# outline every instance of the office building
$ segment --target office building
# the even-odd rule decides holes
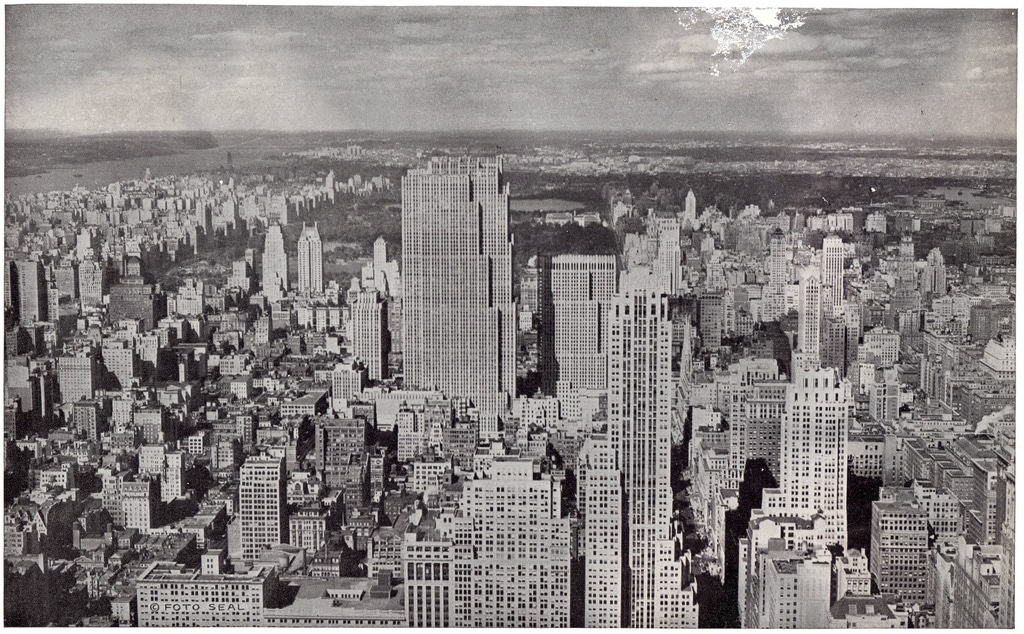
[[[265,240],[262,263],[262,287],[264,295],[272,302],[281,300],[287,292],[288,286],[288,261],[284,246],[284,240],[280,225],[274,224],[268,227]]]
[[[911,491],[903,490],[904,495],[893,497],[883,494],[883,500],[872,502],[871,542],[870,549],[870,572],[880,592],[897,594],[902,601],[909,603],[926,601],[926,580],[928,569],[928,512],[916,502]]]
[[[332,406],[335,411],[341,411],[348,400],[358,396],[362,391],[367,379],[367,372],[364,365],[354,362],[337,364],[331,373],[331,390]]]
[[[42,264],[37,261],[24,260],[15,262],[16,277],[15,286],[17,290],[18,322],[27,327],[37,322],[48,320],[47,285]]]
[[[72,403],[82,399],[93,399],[98,373],[98,366],[95,355],[92,349],[83,349],[70,356],[61,356],[57,358],[57,365],[58,381],[60,392],[60,402]]]
[[[287,542],[286,476],[284,460],[279,458],[261,457],[249,457],[240,469],[239,501],[239,518],[241,534],[241,558],[245,561],[253,561],[259,558],[264,549]]]
[[[703,349],[714,352],[721,346],[722,337],[724,333],[725,315],[726,309],[724,295],[721,291],[701,293],[698,300],[699,312],[699,322],[698,329],[702,342]]]
[[[166,300],[164,296],[155,285],[145,283],[142,277],[135,276],[122,278],[121,282],[112,286],[110,292],[110,300],[108,308],[108,318],[111,323],[122,321],[141,321],[140,330],[147,331],[155,327],[157,322],[166,315]],[[83,304],[85,299],[83,295]]]
[[[542,628],[569,627],[570,567],[569,521],[561,513],[561,481],[540,470],[540,461],[495,456],[489,478],[467,481],[457,512],[424,518],[420,510],[415,530],[407,531],[402,554],[408,621],[411,627],[521,627]]]
[[[626,521],[623,494],[623,478],[617,462],[617,448],[613,447],[607,434],[593,434],[584,444],[579,454],[577,485],[577,501],[581,527],[580,548],[585,559],[585,586],[584,625],[589,628],[604,627],[625,627],[628,613],[628,597],[624,596],[623,571]]]
[[[143,627],[190,627],[257,626],[264,625],[264,608],[272,607],[277,587],[277,570],[272,566],[259,565],[244,573],[223,573],[216,565],[212,571],[204,569],[190,570],[180,564],[158,561],[149,564],[136,581],[138,604],[138,626]]]
[[[1000,546],[971,544],[961,536],[956,542],[956,553],[950,571],[952,604],[949,611],[949,618],[947,627],[973,630],[988,629],[998,627],[998,619],[1004,592],[1006,566],[1004,548]]]
[[[539,336],[542,379],[545,392],[553,395],[558,393],[557,388],[580,390],[607,390],[608,340],[608,309],[616,288],[617,274],[614,255],[559,255],[541,260],[539,285],[541,317]]]
[[[847,545],[847,520],[848,420],[851,404],[850,384],[840,379],[836,369],[808,369],[797,367],[792,385],[787,386],[786,405],[782,422],[779,489],[764,489],[762,508],[769,515],[788,515],[807,519],[819,514],[826,519],[828,544]]]
[[[317,224],[309,226],[304,223],[298,241],[298,291],[302,296],[319,295],[323,294],[323,250]]]
[[[632,627],[655,627],[655,579],[658,543],[668,539],[672,507],[670,475],[671,430],[673,386],[671,364],[672,328],[667,297],[644,288],[628,288],[614,299],[610,316],[609,411],[609,436],[613,447],[617,447],[617,461],[623,474],[626,522],[625,556],[629,590],[628,625]]]
[[[129,389],[132,385],[137,373],[137,357],[136,352],[130,341],[120,340],[109,340],[104,342],[102,349],[103,364],[106,370],[116,378],[118,389]]]
[[[73,409],[73,419],[74,427],[88,439],[96,442],[100,441],[100,437],[107,429],[108,420],[102,404],[95,400],[83,400],[74,402]]]
[[[785,289],[789,282],[789,266],[787,256],[788,247],[786,234],[777,227],[769,236],[768,275],[768,282],[765,289],[764,306],[764,319],[768,321],[777,319],[785,313]]]
[[[827,550],[813,553],[796,553],[786,550],[770,551],[765,564],[765,579],[764,614],[767,618],[762,621],[761,626],[770,629],[793,629],[826,628],[829,624],[831,556]]]
[[[841,314],[841,307],[844,297],[844,283],[843,279],[845,248],[842,239],[834,235],[828,235],[823,241],[820,266],[821,306],[824,314],[830,316],[837,316]]]
[[[171,502],[176,499],[186,497],[186,473],[190,465],[190,455],[182,451],[173,451],[165,454],[165,462],[161,480],[161,497],[163,502]]]
[[[933,248],[928,254],[921,281],[921,292],[936,297],[941,297],[946,295],[947,288],[946,267],[943,255],[939,248]]]
[[[145,534],[154,526],[155,516],[160,499],[159,480],[147,478],[136,481],[124,481],[120,483],[121,505],[124,521],[124,528],[129,529],[137,529]]]
[[[363,291],[358,294],[356,301],[351,306],[350,333],[351,351],[355,358],[363,363],[367,370],[367,377],[372,381],[380,381],[388,375],[388,357],[387,304],[382,300],[377,291]]]
[[[419,388],[440,390],[451,396],[468,397],[481,412],[481,436],[496,437],[499,419],[516,393],[516,310],[512,300],[512,247],[509,231],[509,189],[503,178],[502,158],[436,157],[423,169],[412,169],[402,180],[402,253],[404,305],[403,341],[405,384]]]
[[[406,569],[404,580],[406,614],[408,627],[455,627],[472,621],[474,587],[472,583],[465,583],[459,589],[460,606],[457,615],[455,611],[456,590],[455,585],[455,571],[456,547],[450,538],[442,535],[432,526],[421,525],[416,531],[406,531],[402,557]],[[466,557],[472,552],[470,547],[459,547],[460,557]]]
[[[806,267],[800,271],[799,288],[798,328],[796,349],[803,364],[813,367],[820,363],[821,324],[822,312],[822,287],[816,270],[812,267]]]
[[[79,289],[78,296],[83,307],[100,307],[104,301],[104,297],[107,293],[106,269],[100,264],[92,260],[84,260],[78,264],[78,279]]]
[[[570,519],[561,515],[561,482],[549,474],[540,472],[540,463],[530,459],[495,457],[488,478],[467,481],[460,501],[461,517],[453,518],[456,555],[454,570],[455,604],[453,625],[457,627],[517,627],[548,628],[569,626],[570,596]]]

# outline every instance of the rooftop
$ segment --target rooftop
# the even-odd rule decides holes
[[[273,572],[273,566],[258,566],[245,573],[210,575],[204,575],[200,569],[187,569],[182,565],[164,561],[158,561],[150,565],[138,578],[138,582],[183,582],[206,583],[263,583]]]

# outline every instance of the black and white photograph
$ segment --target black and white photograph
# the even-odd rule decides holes
[[[10,627],[762,628],[795,629],[1014,628],[1018,9],[522,6],[344,6],[30,3],[5,5],[4,254],[4,625]]]

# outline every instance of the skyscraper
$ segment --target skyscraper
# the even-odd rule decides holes
[[[821,276],[820,281],[822,290],[821,305],[825,315],[838,315],[844,297],[843,274],[844,257],[845,249],[842,239],[834,235],[828,235],[823,241],[821,256]]]
[[[787,242],[785,233],[777,228],[769,235],[768,284],[766,289],[765,308],[765,320],[775,320],[785,312],[785,288],[789,281],[787,257]]]
[[[262,265],[262,285],[265,296],[271,301],[278,301],[282,299],[288,287],[287,257],[285,252],[283,236],[279,225],[274,224],[269,226],[266,234]]]
[[[19,321],[22,325],[29,326],[37,322],[46,320],[48,308],[43,266],[40,262],[26,260],[16,262],[18,300],[17,301]]]
[[[481,435],[493,437],[498,433],[497,421],[515,395],[515,353],[516,311],[512,299],[511,276],[512,257],[508,215],[509,189],[503,178],[502,158],[436,157],[424,169],[412,169],[402,180],[402,198],[404,305],[403,335],[405,378],[407,385],[443,390],[447,395],[469,397],[481,413]]]
[[[311,227],[303,223],[303,228],[298,239],[298,289],[300,294],[305,296],[314,295],[319,295],[323,293],[323,252],[321,240],[316,222]]]
[[[373,249],[373,258],[374,280],[375,286],[379,291],[384,292],[386,288],[386,279],[385,270],[387,263],[387,244],[382,235],[374,242]]]
[[[696,212],[696,199],[692,189],[689,190],[685,199],[685,203],[683,219],[683,224],[689,223],[691,226],[695,223],[697,215]]]
[[[495,457],[489,477],[466,482],[460,506],[463,516],[455,518],[456,563],[454,571],[456,611],[453,625],[480,627],[569,627],[570,576],[569,519],[562,516],[561,503],[562,483],[548,473],[539,473],[535,459]],[[472,556],[468,561],[459,557],[461,551]],[[462,590],[470,587],[475,590],[471,597]]]
[[[799,288],[799,294],[797,346],[802,361],[814,366],[820,364],[820,341],[822,294],[822,290],[817,271],[812,267],[806,267],[800,271]]]
[[[541,261],[541,323],[539,338],[543,383],[546,394],[553,394],[569,386],[575,390],[607,390],[608,308],[616,287],[616,270],[615,255],[560,255]]]
[[[376,291],[362,291],[355,302],[351,305],[350,334],[351,352],[367,366],[369,380],[379,381],[386,376],[388,368],[387,356],[388,354],[386,325],[387,321],[386,304],[380,298]]]
[[[249,457],[240,469],[239,500],[239,515],[240,519],[242,559],[246,561],[255,561],[265,548],[287,542],[286,479],[284,458]]]
[[[782,423],[781,443],[780,488],[766,489],[763,496],[763,510],[770,515],[790,515],[808,519],[819,513],[826,519],[826,539],[829,544],[847,545],[847,514],[848,420],[851,405],[850,384],[841,380],[836,369],[811,369],[795,366],[793,383],[787,387],[786,405]]]
[[[927,263],[924,269],[922,280],[922,292],[930,294],[935,297],[940,297],[945,295],[947,286],[946,277],[946,268],[943,256],[941,250],[937,248],[933,248],[929,253],[927,257]]]
[[[725,322],[725,304],[724,293],[720,291],[706,291],[701,293],[698,300],[699,314],[699,333],[702,340],[702,347],[707,351],[717,352],[721,345]]]
[[[623,283],[623,289],[614,301],[610,318],[609,407],[609,437],[622,473],[626,518],[625,554],[629,623],[631,627],[654,627],[656,622],[656,576],[659,548],[668,545],[671,515],[670,452],[673,387],[671,363],[672,329],[667,298],[659,293],[640,287],[628,287]]]
[[[585,559],[585,586],[584,625],[589,628],[604,627],[623,627],[628,609],[623,593],[624,515],[622,475],[617,462],[617,448],[612,446],[608,435],[595,433],[586,440],[580,453],[578,462],[579,468],[577,500],[581,525],[580,547]]]

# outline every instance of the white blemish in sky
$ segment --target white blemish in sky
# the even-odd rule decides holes
[[[679,24],[688,29],[698,25],[708,25],[711,37],[716,41],[717,47],[712,57],[724,60],[735,70],[751,56],[771,40],[782,38],[787,31],[798,28],[804,24],[804,14],[789,10],[740,8],[708,8],[690,9],[683,11],[677,10]],[[719,69],[716,61],[711,67],[711,74],[719,76]]]
[[[778,14],[779,14],[779,9],[750,9],[751,14],[759,21],[766,26],[773,27],[779,27],[781,24]]]

